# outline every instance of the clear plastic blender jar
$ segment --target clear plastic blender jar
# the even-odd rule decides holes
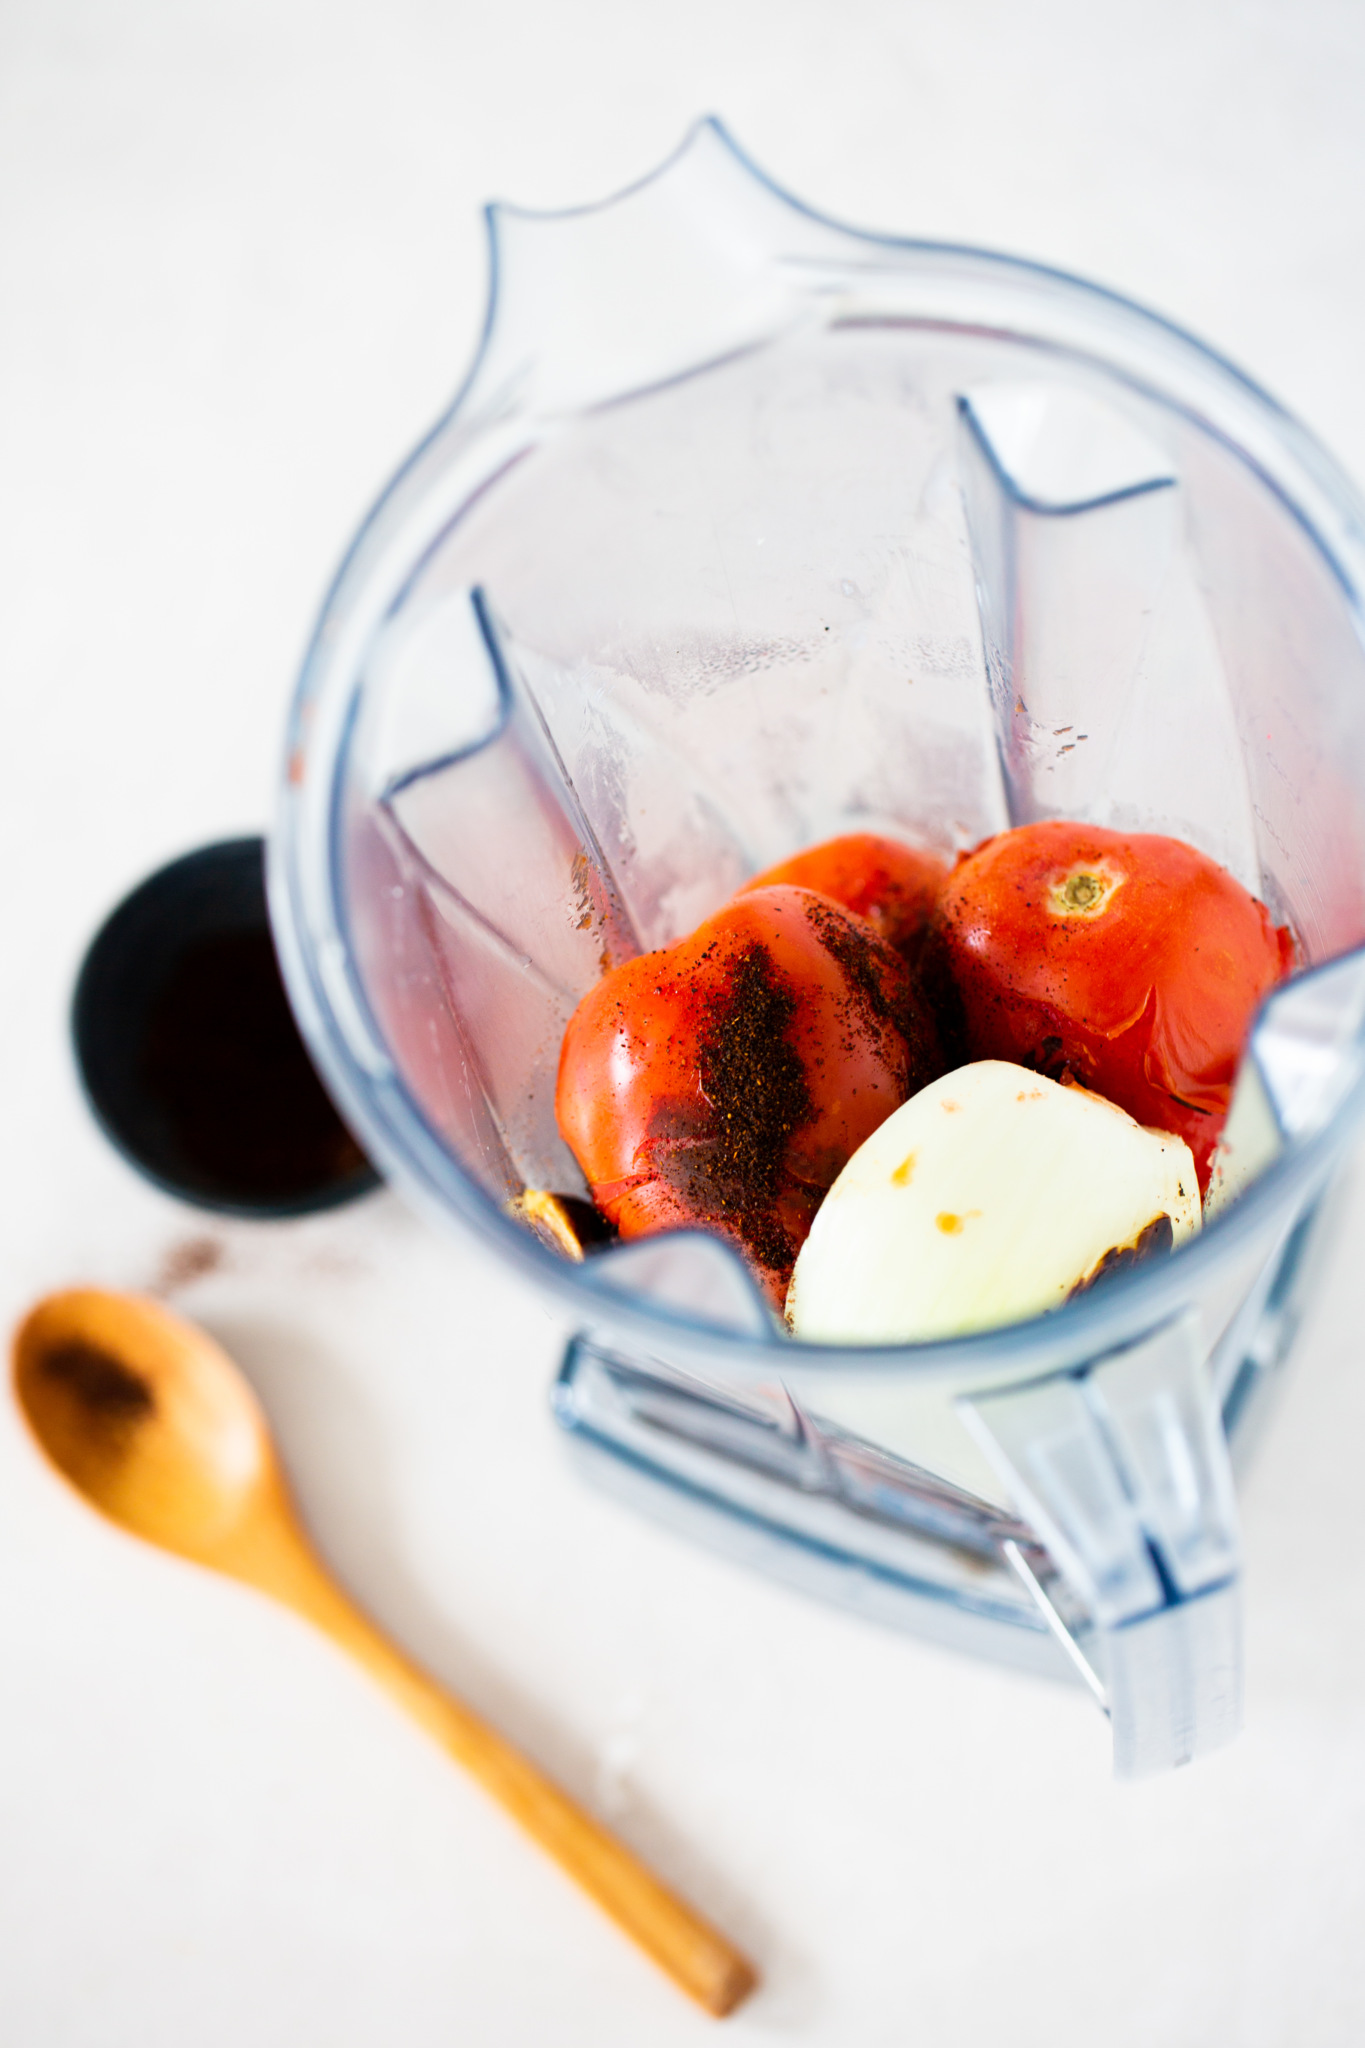
[[[1225,363],[1150,313],[1075,279],[993,254],[862,235],[819,219],[773,188],[709,121],[656,176],[604,206],[550,217],[492,208],[493,285],[483,346],[457,402],[369,515],[329,595],[297,694],[271,878],[272,912],[292,999],[317,1061],[373,1158],[420,1202],[472,1229],[570,1311],[576,1330],[554,1398],[572,1442],[600,1476],[709,1541],[873,1615],[1089,1685],[1113,1720],[1116,1767],[1127,1775],[1181,1761],[1233,1734],[1241,1716],[1238,1537],[1230,1458],[1292,1337],[1324,1195],[1365,1101],[1365,522],[1353,488],[1311,438]],[[754,871],[841,830],[878,830],[951,853],[1009,825],[1050,815],[1179,835],[1222,862],[1294,932],[1305,970],[1266,1002],[1242,1067],[1229,1128],[1232,1197],[1191,1244],[1035,1321],[944,1342],[858,1350],[798,1344],[779,1330],[735,1253],[700,1232],[635,1242],[575,1262],[527,1226],[526,1190],[584,1191],[553,1121],[554,1076],[565,1022],[606,965],[685,935]]]

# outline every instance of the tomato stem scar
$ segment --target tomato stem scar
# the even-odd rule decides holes
[[[1105,863],[1078,867],[1048,884],[1048,909],[1055,917],[1095,919],[1104,912],[1126,879],[1125,875]]]

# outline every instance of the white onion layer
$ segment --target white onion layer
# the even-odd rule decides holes
[[[1113,1104],[1083,1089],[1060,1085],[1012,1063],[985,1060],[950,1072],[906,1102],[854,1153],[826,1196],[796,1263],[786,1303],[793,1333],[807,1341],[851,1344],[918,1341],[977,1330],[1025,1318],[1061,1305],[1076,1286],[1093,1275],[1108,1252],[1129,1248],[1156,1219],[1170,1217],[1173,1249],[1200,1227],[1200,1197],[1191,1150],[1176,1136],[1143,1128]]]

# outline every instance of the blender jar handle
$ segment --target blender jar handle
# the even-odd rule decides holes
[[[1099,1671],[1063,1624],[1015,1545],[1005,1554],[1106,1706],[1113,1728],[1115,1775],[1132,1778],[1174,1766],[1230,1740],[1241,1724],[1240,1550],[1232,1476],[1197,1313],[1190,1310],[1076,1371],[961,1398],[962,1417],[1007,1486],[1014,1502],[1092,1617]]]

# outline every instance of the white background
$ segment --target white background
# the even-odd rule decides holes
[[[489,1],[5,0],[0,10],[0,667],[4,696],[0,1315],[70,1281],[152,1285],[187,1238],[212,1237],[223,1264],[176,1299],[227,1342],[263,1393],[323,1552],[403,1643],[531,1746],[758,1956],[766,1987],[728,2030],[734,2041],[1315,2048],[1365,2035],[1365,1570],[1360,1503],[1365,1198],[1346,1208],[1342,1249],[1247,1493],[1249,1728],[1234,1748],[1170,1779],[1124,1788],[1108,1780],[1104,1725],[1086,1700],[880,1634],[698,1555],[581,1488],[563,1467],[544,1399],[561,1333],[463,1243],[437,1240],[385,1195],[340,1216],[283,1228],[219,1227],[142,1187],[101,1144],[75,1095],[64,1013],[83,939],[117,895],[165,856],[266,820],[291,678],[329,572],[370,496],[447,400],[475,340],[485,291],[480,201],[589,202],[650,169],[708,109],[786,186],[859,225],[995,244],[1089,273],[1156,305],[1239,359],[1365,475],[1365,12],[1357,0],[885,0]],[[0,1409],[0,2041],[24,2048],[694,2043],[708,2029],[331,1650],[257,1600],[111,1535],[37,1465],[8,1406]]]

